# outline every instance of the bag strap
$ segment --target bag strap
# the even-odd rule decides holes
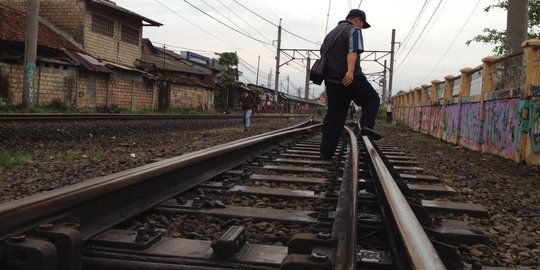
[[[344,29],[350,29],[350,27],[343,27],[335,36],[331,43],[329,47],[328,46],[324,52],[321,51],[322,55],[321,54],[321,58],[323,54],[324,56],[334,44],[338,37],[341,36],[342,32],[346,30]]]

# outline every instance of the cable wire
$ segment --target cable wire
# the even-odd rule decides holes
[[[406,55],[402,61],[394,71],[397,71],[401,66],[407,58],[410,53],[420,38],[431,21],[436,12],[441,4],[443,0],[440,0],[439,3],[436,8],[432,15],[430,17],[428,21],[415,41]]]
[[[160,0],[153,0],[176,15],[196,27],[202,31],[219,40],[223,42],[228,45],[232,46],[234,48],[239,49],[241,49],[236,46],[232,44],[231,44],[224,40],[216,36],[212,33],[203,28],[184,17],[177,12],[173,10],[159,1]]]
[[[411,28],[405,37],[402,43],[403,48],[405,48],[405,47],[408,42],[411,35],[414,31],[416,28],[417,24],[424,12],[428,2],[429,2],[429,0],[425,0],[424,4],[421,9],[421,10],[417,16],[417,17]],[[398,52],[396,56],[396,60],[400,55],[401,51],[399,51]],[[399,48],[397,49],[399,50]]]
[[[255,12],[250,9],[244,5],[240,3],[236,0],[232,0],[236,3],[256,16],[262,19],[267,22],[276,27],[278,27],[280,26],[272,22]],[[283,31],[292,35],[307,42],[317,45],[317,43],[309,40],[298,35],[287,30],[282,27],[282,31]],[[183,0],[185,1],[187,0]]]
[[[199,8],[193,4],[186,0],[183,1],[185,2],[197,10],[216,21],[226,27],[236,32],[249,38],[264,44],[272,45],[272,44],[253,37],[242,32],[228,25],[217,19],[203,10]]]
[[[422,81],[425,81],[434,71],[439,65],[442,61],[461,33],[464,28],[465,27],[472,16],[474,12],[478,6],[480,2],[480,0],[478,0],[478,1],[465,22],[462,26],[452,42],[443,55],[439,60],[432,70],[430,72]]]

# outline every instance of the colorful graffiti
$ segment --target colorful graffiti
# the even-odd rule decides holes
[[[533,102],[531,107],[530,114],[530,132],[531,144],[533,152],[538,153],[540,152],[540,99],[537,99],[537,100]]]
[[[439,106],[435,106],[431,108],[431,115],[432,119],[430,125],[430,134],[435,137],[440,138],[440,134],[442,133],[442,126],[443,128],[442,119],[442,115],[441,110],[443,109]]]
[[[421,127],[420,131],[425,134],[428,134],[430,129],[430,123],[431,107],[429,106],[424,106],[426,107],[422,107],[422,115],[421,124],[420,122]]]
[[[31,62],[26,64],[26,84],[29,90],[28,94],[30,95],[28,96],[31,107],[34,101],[35,92],[35,88],[34,84],[35,78],[36,66],[35,62]]]
[[[422,113],[422,107],[417,107],[413,108],[413,114],[412,118],[413,122],[412,122],[414,130],[419,131],[420,131],[421,127]]]
[[[501,154],[514,160],[518,154],[521,139],[519,103],[520,99],[506,99],[486,102],[484,105],[485,115],[485,121],[483,129],[483,143],[487,151]]]
[[[460,139],[461,140],[460,144],[470,149],[477,150],[479,147],[481,142],[482,128],[481,130],[482,125],[481,120],[481,110],[482,106],[481,103],[462,103],[461,114]]]
[[[459,126],[460,106],[459,104],[451,104],[453,105],[448,105],[444,107],[443,114],[443,135],[442,139],[449,142],[457,143],[457,138],[459,130]]]

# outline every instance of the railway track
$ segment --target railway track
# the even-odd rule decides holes
[[[319,160],[320,126],[308,123],[232,142],[173,158],[160,161],[9,203],[0,206],[0,269],[7,269],[465,269],[472,266],[463,265],[451,244],[484,241],[483,237],[467,231],[465,225],[446,220],[431,219],[432,213],[450,211],[481,215],[486,214],[480,206],[445,203],[426,199],[414,201],[411,193],[443,194],[452,191],[448,186],[419,185],[417,181],[437,181],[436,178],[415,174],[422,169],[414,166],[413,159],[391,146],[375,146],[367,137],[357,138],[352,128],[347,128],[334,158],[329,161]]]
[[[188,115],[160,114],[93,114],[87,114],[75,113],[71,114],[67,113],[18,113],[0,114],[0,122],[36,122],[81,121],[112,120],[161,120],[190,119],[202,119],[206,120],[213,119],[235,119],[239,118],[239,114],[202,114],[198,115],[194,114]],[[290,114],[256,114],[251,117],[262,118],[279,118],[296,116],[297,117],[306,115]]]

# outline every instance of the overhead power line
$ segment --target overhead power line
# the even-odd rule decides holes
[[[422,82],[426,80],[434,71],[439,65],[442,61],[461,33],[466,25],[468,24],[468,22],[474,13],[480,2],[480,0],[478,0],[478,1],[466,20],[455,37],[450,45],[446,50],[442,57],[441,57],[437,63],[430,72],[422,81]]]
[[[419,13],[415,21],[411,27],[411,28],[405,37],[402,45],[404,49],[405,47],[408,42],[411,35],[414,31],[416,28],[417,24],[419,21],[424,12],[428,2],[430,1],[428,0],[426,0]],[[401,52],[400,50],[396,56],[397,59],[400,56]]]
[[[232,0],[236,3],[256,16],[262,19],[272,25],[276,27],[280,27],[278,25],[272,22],[255,12],[250,9],[241,3],[236,0]],[[307,42],[317,45],[317,43],[302,37],[296,34],[289,31],[282,27],[282,31],[283,31],[292,35]],[[183,0],[185,1],[187,0]]]
[[[405,61],[412,50],[422,35],[431,21],[437,11],[443,0],[440,0],[439,3],[436,8],[432,15],[430,17],[428,21],[425,25],[421,32],[411,47],[411,48],[407,53],[400,64],[395,70],[396,72],[399,68],[404,62]]]
[[[153,0],[156,2],[173,13],[177,16],[183,19],[194,26],[201,30],[202,32],[206,33],[215,38],[234,48],[239,49],[238,47],[218,37],[212,33],[203,28],[184,17],[177,12],[173,10],[169,7],[162,3],[158,0]]]
[[[228,25],[217,19],[203,10],[186,0],[183,1],[185,2],[197,10],[216,21],[226,27],[242,35],[259,42],[265,44],[272,45],[272,44],[253,37],[242,32]]]

